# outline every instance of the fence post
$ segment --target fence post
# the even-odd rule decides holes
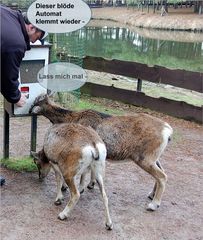
[[[4,134],[3,132],[4,136],[4,140],[2,141],[4,141],[3,156],[5,158],[9,158],[9,123],[10,121],[8,112],[4,109]]]
[[[142,90],[142,80],[139,78],[138,77],[137,84],[137,92],[141,92]]]
[[[37,116],[31,116],[31,140],[30,151],[34,151],[34,152],[36,151],[36,147],[37,131]]]

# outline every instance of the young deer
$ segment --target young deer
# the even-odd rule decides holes
[[[110,115],[98,112],[93,110],[73,111],[63,108],[59,106],[49,99],[48,95],[39,95],[35,100],[30,110],[30,113],[37,114],[41,114],[50,120],[53,124],[58,123],[78,123],[85,126],[91,126],[94,130],[100,122],[104,119],[110,117]]]
[[[40,100],[40,97],[36,100],[31,110],[34,113],[39,113],[47,117],[53,122],[71,122],[84,124],[84,125],[93,127],[105,143],[107,148],[107,158],[114,160],[119,160],[130,159],[156,179],[153,191],[149,194],[149,198],[153,201],[148,206],[148,210],[154,211],[160,206],[162,195],[164,191],[167,177],[159,161],[160,157],[172,136],[173,130],[169,124],[155,117],[143,113],[135,114],[132,116],[125,116],[103,117],[100,113],[94,112],[94,116],[87,114],[89,110],[80,112],[69,112],[69,110],[65,110],[49,101],[47,95],[44,100]],[[95,180],[94,179],[94,175],[92,172],[91,177],[91,181],[88,187],[93,188]],[[80,118],[74,117],[80,115]]]
[[[83,176],[80,183],[80,188],[84,189],[84,176],[90,167],[99,186],[100,192],[101,192],[105,208],[106,220],[106,228],[110,231],[113,227],[108,208],[108,199],[105,192],[104,185],[104,180],[106,152],[106,148],[103,142],[96,132],[91,128],[86,127],[79,124],[56,124],[49,128],[48,132],[45,134],[44,145],[42,150],[37,153],[32,153],[34,160],[38,167],[40,177],[46,176],[51,165],[55,172],[57,184],[57,196],[55,202],[56,206],[62,203],[63,195],[61,189],[64,179],[70,190],[70,199],[64,210],[57,216],[62,220],[68,217],[68,216],[78,201],[80,196],[80,192],[75,182],[76,175],[82,174]]]
[[[127,159],[131,160],[152,176],[154,177],[156,181],[153,190],[149,195],[149,197],[152,201],[148,206],[148,210],[154,211],[160,206],[161,202],[162,195],[165,189],[165,185],[167,180],[167,176],[164,171],[159,161],[160,157],[167,145],[170,140],[173,130],[169,124],[161,120],[146,114],[136,114],[132,116],[117,116],[109,118],[104,120],[97,126],[96,130],[99,135],[106,145],[107,149],[107,158],[114,160],[122,160]],[[91,182],[89,185],[90,188],[95,183],[93,174],[91,177]]]

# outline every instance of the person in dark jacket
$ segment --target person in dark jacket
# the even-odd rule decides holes
[[[16,11],[6,7],[0,5],[1,25],[1,92],[4,97],[8,102],[13,103],[20,107],[24,105],[27,99],[25,94],[21,93],[19,89],[19,80],[18,82],[19,75],[19,71],[20,65],[24,56],[25,52],[30,49],[30,42],[34,43],[34,42],[43,38],[45,32],[37,28],[29,22],[26,15],[23,16],[20,11]],[[0,185],[3,185],[5,183],[5,179],[2,177],[0,177]]]
[[[18,79],[19,75],[19,68],[25,53],[28,50],[30,50],[30,42],[34,43],[35,41],[39,40],[44,37],[45,32],[37,28],[28,21],[26,16],[23,17],[20,11],[15,11],[3,6],[0,6],[1,18],[1,93],[9,103],[14,103],[19,106],[23,106],[26,101],[26,96],[20,92],[19,88],[19,83]]]

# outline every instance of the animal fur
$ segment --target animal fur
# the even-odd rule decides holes
[[[44,101],[36,100],[31,112],[42,114],[50,119],[56,119],[52,122],[56,123],[58,121],[78,123],[91,126],[95,129],[106,145],[107,149],[107,158],[117,161],[120,160],[130,159],[144,170],[154,177],[155,181],[155,184],[153,189],[149,196],[152,200],[147,209],[154,211],[160,206],[163,192],[164,192],[167,179],[167,176],[159,161],[160,157],[172,136],[173,130],[169,124],[155,117],[141,113],[130,116],[107,116],[103,117],[100,113],[94,112],[93,118],[89,113],[89,109],[81,112],[73,112],[61,110],[60,113],[60,106],[57,106],[57,111],[55,111],[56,106],[48,100],[47,96]],[[91,181],[88,187],[93,188],[95,181],[93,174],[91,176]],[[80,118],[74,117],[80,115]]]
[[[57,183],[57,196],[55,202],[56,205],[61,204],[63,197],[61,189],[64,179],[70,190],[70,199],[66,207],[59,215],[59,219],[63,220],[67,218],[79,199],[81,188],[84,189],[84,178],[88,169],[91,168],[92,173],[93,173],[98,184],[102,195],[105,208],[106,220],[106,226],[108,230],[112,230],[112,223],[109,212],[108,203],[108,199],[105,192],[104,185],[105,160],[106,158],[106,148],[103,142],[96,132],[91,128],[86,127],[79,124],[66,123],[62,124],[56,124],[49,128],[45,136],[43,150],[37,153],[32,153],[34,160],[38,167],[40,176],[45,177],[51,165],[55,172]],[[78,175],[82,175],[80,183],[80,188],[79,190],[75,182],[75,177]]]

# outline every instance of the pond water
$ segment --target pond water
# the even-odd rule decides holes
[[[157,65],[173,69],[182,69],[199,72],[203,72],[203,33],[193,33],[194,37],[191,39],[189,35],[191,33],[179,32],[173,32],[165,31],[164,37],[162,37],[163,32],[156,31],[154,35],[150,31],[147,35],[146,30],[144,35],[126,28],[116,27],[109,27],[105,26],[103,27],[89,26],[72,33],[64,34],[58,34],[51,39],[54,45],[56,60],[66,60],[70,55],[77,56],[91,56],[102,57],[110,59],[115,59],[138,62],[146,64],[150,66]],[[182,37],[180,39],[176,38],[179,33]]]

